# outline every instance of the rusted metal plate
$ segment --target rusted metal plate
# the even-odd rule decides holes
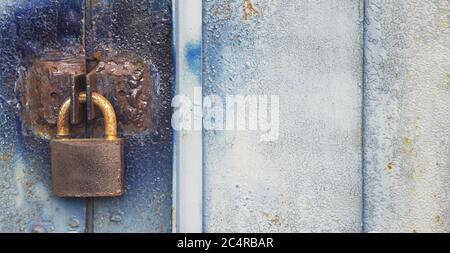
[[[96,139],[55,139],[51,141],[51,158],[53,189],[54,193],[60,197],[107,197],[120,196],[124,193],[123,186],[124,161],[123,144],[123,139],[112,140]]]
[[[152,104],[152,98],[154,94],[154,82],[148,65],[128,58],[115,58],[98,62],[97,66],[85,78],[86,68],[86,60],[84,55],[72,56],[65,55],[60,52],[54,52],[34,61],[31,67],[24,72],[16,84],[20,102],[23,106],[22,114],[23,130],[24,135],[33,135],[47,139],[53,138],[56,131],[56,119],[59,108],[64,100],[72,96],[72,91],[81,91],[86,85],[85,80],[88,79],[95,90],[106,97],[113,105],[117,115],[119,130],[123,135],[131,135],[140,133],[150,128],[151,124]],[[78,115],[76,122],[84,124],[73,125],[73,133],[80,137],[84,132],[85,114],[81,109],[86,107],[79,105],[70,115]],[[102,116],[97,114],[94,131],[96,136],[102,136]]]
[[[60,106],[70,96],[73,89],[80,87],[81,77],[85,72],[85,59],[83,55],[79,56],[65,56],[61,53],[55,52],[45,57],[36,60],[28,70],[24,71],[23,75],[18,81],[18,89],[20,102],[23,106],[21,116],[22,114],[23,134],[32,134],[36,136],[49,139],[56,133],[56,120]],[[78,131],[83,130],[81,127]]]
[[[88,76],[89,80],[95,85],[95,89],[109,100],[114,107],[117,115],[119,130],[125,135],[135,135],[147,129],[151,126],[152,103],[152,98],[154,95],[154,83],[149,66],[141,62],[135,61],[129,58],[115,58],[104,61],[100,61],[95,69]]]

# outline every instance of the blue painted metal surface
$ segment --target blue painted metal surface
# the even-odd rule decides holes
[[[48,141],[22,131],[19,114],[21,109],[16,92],[16,82],[32,61],[50,50],[59,50],[71,55],[83,54],[84,50],[82,46],[84,1],[73,0],[65,1],[0,1],[1,54],[0,93],[1,123],[0,138],[0,183],[2,208],[0,208],[0,231],[35,232],[83,232],[85,228],[85,215],[86,203],[84,199],[63,199],[52,197],[51,186]],[[87,30],[87,50],[107,52],[110,56],[119,55],[132,57],[149,65],[155,80],[154,95],[152,102],[151,130],[132,136],[126,136],[125,146],[126,166],[125,178],[126,182],[126,195],[121,198],[95,200],[91,227],[93,232],[171,232],[172,222],[172,130],[170,126],[170,102],[173,90],[172,21],[171,1],[89,1],[89,17],[94,25]]]
[[[124,55],[145,63],[149,65],[155,80],[154,95],[152,99],[152,109],[151,130],[140,134],[125,137],[125,184],[126,192],[123,197],[117,198],[95,200],[93,232],[169,232],[172,228],[172,165],[173,135],[170,123],[171,111],[170,103],[172,96],[174,82],[172,30],[172,9],[170,0],[104,1],[92,1],[92,19],[94,23],[93,31],[87,31],[93,38],[88,45],[95,51],[101,51],[111,56],[118,55]]]
[[[22,132],[22,123],[19,117],[21,106],[17,98],[16,83],[24,69],[28,67],[33,58],[38,57],[49,50],[59,49],[71,54],[81,49],[81,38],[82,30],[81,21],[82,5],[82,1],[0,1],[0,130],[0,231],[19,232],[84,232],[84,214],[85,200],[65,200],[54,197],[51,190],[49,155],[49,147],[48,142]]]
[[[95,31],[87,31],[91,50],[106,50],[113,54],[130,54],[143,60],[150,66],[156,80],[153,125],[150,131],[126,138],[126,195],[120,198],[94,200],[93,232],[169,232],[173,227],[179,232],[219,231],[236,232],[319,232],[328,231],[351,232],[449,232],[448,211],[449,124],[448,73],[450,55],[448,1],[405,1],[363,0],[342,1],[202,0],[126,1],[92,0],[92,16],[96,24]],[[51,49],[60,49],[71,55],[81,52],[83,2],[47,0],[27,1],[0,0],[0,232],[83,232],[85,228],[85,201],[60,199],[52,196],[51,189],[48,142],[24,132],[18,114],[22,108],[17,99],[16,82],[32,60]],[[171,99],[174,92],[196,98],[195,88],[205,97],[212,94],[222,97],[238,94],[278,95],[280,100],[280,136],[276,142],[260,142],[260,132],[245,131],[223,132],[214,130],[180,131],[174,136],[170,125]],[[362,94],[363,46],[366,55],[364,89]],[[362,40],[363,8],[365,12],[365,41]],[[176,225],[172,220],[172,200],[175,209]],[[172,47],[172,28],[174,33],[175,48]],[[173,65],[176,61],[176,88]],[[203,3],[203,40],[201,27]]]

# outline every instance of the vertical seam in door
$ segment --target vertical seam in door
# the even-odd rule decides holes
[[[87,38],[88,34],[87,32],[88,26],[88,24],[91,29],[92,27],[90,25],[92,21],[92,13],[91,15],[92,8],[92,4],[91,0],[83,0],[83,17],[82,42],[86,60],[88,56],[89,55],[87,55],[90,51],[87,44],[88,42]],[[93,233],[94,231],[94,199],[92,198],[86,198],[85,215],[85,233]],[[87,68],[87,62],[85,62],[86,66]],[[89,10],[89,16],[87,15]]]
[[[366,23],[368,0],[361,0],[363,6],[363,10],[362,25],[363,27],[362,46],[362,95],[361,116],[362,114],[361,123],[361,155],[362,183],[362,214],[361,219],[362,232],[365,233],[366,231],[365,221],[366,213],[366,194],[365,187],[366,169],[365,165],[366,163],[365,146],[366,140],[365,136],[366,128],[366,122],[365,118],[366,116],[365,103],[366,99],[365,96],[366,84],[367,86],[366,79],[367,81],[366,74],[367,74],[366,69],[366,41],[367,34]]]

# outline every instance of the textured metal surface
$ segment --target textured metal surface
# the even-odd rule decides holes
[[[173,231],[178,232],[189,232],[194,233],[201,232],[203,228],[203,160],[202,154],[203,146],[201,124],[198,125],[196,130],[185,130],[181,129],[175,133],[174,158],[174,195],[174,217],[177,224],[173,224]],[[180,0],[176,0],[173,7],[175,24],[174,27],[174,42],[176,49],[176,96],[187,97],[192,101],[197,100],[195,105],[198,109],[201,106],[202,84],[202,0],[192,0],[188,1]],[[172,124],[177,124],[180,107],[183,105],[180,100],[174,99],[171,101],[174,108],[172,120]],[[201,115],[197,113],[194,117],[201,123],[201,119]]]
[[[364,114],[361,118],[361,39],[362,0],[332,1],[204,0],[204,95],[217,94],[223,97],[229,94],[274,94],[280,97],[280,136],[276,143],[259,143],[259,133],[204,131],[205,160],[204,231],[360,231],[362,221],[366,232],[448,232],[449,190],[449,67],[449,7],[447,1],[366,0],[365,76]],[[34,61],[55,48],[70,56],[81,53],[81,25],[68,26],[70,20],[79,20],[81,1],[2,1],[0,6],[0,133],[0,231],[27,232],[84,231],[84,202],[54,198],[51,192],[48,142],[22,134],[22,121],[17,115],[23,107],[17,95],[17,82]],[[172,136],[170,125],[170,101],[172,93],[171,1],[88,1],[92,6],[93,27],[89,28],[87,41],[104,57],[112,58],[127,54],[147,65],[155,83],[155,99],[152,103],[151,131],[128,139],[125,143],[127,165],[126,180],[127,195],[121,198],[95,201],[94,231],[99,232],[168,232],[171,226]],[[195,83],[200,65],[200,43],[196,41],[176,51],[184,56],[187,75],[182,77]],[[361,119],[364,131],[363,180],[361,176]]]
[[[49,143],[33,137],[22,135],[22,123],[18,115],[23,107],[17,96],[17,81],[26,69],[30,68],[33,60],[38,58],[53,50],[63,51],[66,55],[73,55],[79,53],[81,49],[81,20],[76,16],[82,13],[82,1],[55,1],[49,0],[27,1],[15,1],[1,0],[0,5],[0,153],[0,232],[84,232],[84,200],[66,200],[55,197],[51,191]]]
[[[65,56],[61,53],[53,53],[41,59],[34,61],[31,67],[25,71],[23,76],[17,82],[17,90],[19,94],[19,99],[23,107],[21,115],[23,124],[22,128],[24,136],[32,134],[36,136],[48,139],[55,134],[57,117],[59,108],[66,98],[71,96],[72,90],[74,91],[81,88],[77,77],[85,73],[85,60],[83,56]]]
[[[170,0],[139,0],[135,1],[117,0],[103,0],[101,1],[90,1],[92,5],[92,11],[93,29],[88,32],[89,45],[102,54],[98,58],[107,57],[113,57],[130,56],[138,62],[145,63],[150,70],[154,81],[152,103],[151,129],[138,135],[128,136],[125,141],[125,158],[126,162],[125,177],[125,184],[126,194],[120,198],[95,200],[93,228],[94,232],[171,232],[172,222],[172,130],[170,124],[171,111],[170,104],[172,96],[173,86],[172,13]]]
[[[332,1],[311,1],[301,0],[273,1],[265,0],[225,1],[212,0],[204,2],[204,95],[215,94],[225,99],[227,95],[279,95],[280,119],[279,139],[273,142],[260,142],[260,132],[250,131],[204,131],[204,231],[211,232],[359,232],[362,228],[361,112],[362,87],[362,40],[363,2],[358,0]]]
[[[55,139],[51,141],[51,160],[52,172],[53,192],[60,197],[110,197],[124,195],[123,186],[124,162],[123,143],[122,139],[109,140],[92,138],[90,139]]]
[[[450,144],[450,55],[449,2],[443,0],[431,1],[409,0],[388,1],[378,0],[367,0],[366,19],[365,49],[366,61],[365,70],[364,123],[364,141],[365,193],[364,226],[366,232],[450,232],[450,183]]]
[[[32,135],[22,136],[22,122],[18,115],[23,108],[19,98],[17,80],[22,78],[35,60],[44,57],[50,52],[55,50],[70,56],[83,54],[82,37],[83,1],[70,0],[66,1],[41,0],[33,1],[15,1],[1,0],[0,5],[0,107],[1,123],[0,138],[0,184],[1,194],[0,231],[48,232],[85,231],[85,202],[81,200],[68,200],[55,198],[51,192],[49,143]],[[125,155],[127,162],[126,184],[127,196],[114,200],[101,199],[95,202],[94,232],[168,232],[171,228],[172,148],[172,131],[170,127],[170,102],[173,86],[171,1],[87,1],[87,6],[94,6],[85,17],[93,22],[87,26],[87,50],[93,54],[95,48],[99,59],[113,60],[116,64],[122,56],[132,56],[130,62],[136,66],[145,65],[153,81],[151,93],[153,96],[149,106],[152,117],[149,118],[151,129],[129,138],[125,142]],[[129,103],[139,110],[143,105],[139,96],[139,91],[130,90],[132,98]]]
[[[89,79],[93,86],[95,86],[96,91],[106,97],[113,105],[116,111],[120,131],[126,135],[136,135],[150,128],[151,126],[152,102],[152,98],[155,92],[154,85],[155,84],[149,66],[140,62],[133,62],[129,59],[125,58],[117,58],[105,61],[100,61],[97,66],[93,71],[94,73],[89,74]]]
[[[65,56],[60,52],[53,52],[45,57],[33,62],[32,67],[25,71],[23,76],[17,81],[17,89],[20,101],[24,107],[22,111],[23,131],[25,135],[32,134],[39,137],[49,139],[54,135],[56,127],[56,119],[59,108],[67,97],[77,94],[86,87],[84,73],[86,73],[85,59],[84,55],[74,56]],[[87,79],[92,87],[111,101],[117,113],[120,132],[126,135],[135,135],[146,130],[151,126],[152,100],[154,93],[154,82],[149,67],[143,63],[133,62],[126,58],[117,58],[104,61],[100,61],[97,66],[87,75]],[[76,110],[71,112],[71,122],[80,123],[85,113],[81,114],[81,107],[77,100],[75,104]],[[93,130],[96,135],[100,135],[102,131],[101,117],[97,117],[97,121],[93,122],[97,127]],[[79,127],[77,133],[84,133],[84,129]]]

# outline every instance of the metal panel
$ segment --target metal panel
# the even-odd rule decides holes
[[[132,57],[148,64],[155,80],[155,95],[152,99],[152,108],[151,131],[132,136],[125,136],[125,195],[119,198],[95,200],[93,228],[93,232],[169,232],[172,228],[172,149],[172,129],[170,125],[171,108],[170,103],[172,96],[173,85],[172,24],[171,0],[146,0],[130,1],[124,0],[114,1],[104,0],[102,1],[88,1],[91,8],[88,14],[92,16],[93,26],[91,30],[87,31],[88,37],[89,50],[106,54],[111,57],[118,56]]]
[[[172,122],[177,130],[175,137],[174,170],[175,177],[174,180],[174,203],[176,224],[174,224],[174,231],[179,232],[201,232],[203,217],[202,213],[203,209],[202,200],[203,193],[202,148],[202,115],[194,108],[201,109],[202,99],[202,0],[176,0],[174,1],[175,18],[175,28],[174,32],[176,52],[176,67],[177,71],[176,78],[176,97],[172,103],[174,111]],[[176,116],[183,116],[179,111],[183,105],[181,99],[183,96],[195,104],[190,108],[189,113],[194,119],[198,123],[195,129],[178,129],[176,122],[183,121],[183,117],[179,118]]]
[[[367,26],[365,35],[366,49],[364,112],[364,139],[365,195],[364,223],[366,232],[449,232],[450,190],[450,152],[449,148],[450,134],[450,56],[449,1],[400,0],[396,1],[368,0],[366,14]]]
[[[68,200],[54,197],[51,191],[51,184],[49,156],[49,143],[31,135],[24,136],[22,132],[22,123],[18,115],[22,107],[17,97],[16,83],[26,69],[30,67],[31,62],[50,50],[59,49],[70,55],[79,53],[81,49],[82,19],[82,2],[77,0],[60,2],[51,0],[29,1],[10,1],[2,0],[0,4],[0,193],[0,232],[84,232],[84,200]]]
[[[204,130],[204,230],[209,232],[359,232],[362,228],[361,109],[362,93],[362,1],[355,0],[335,1],[319,1],[293,0],[279,1],[259,0],[229,1],[210,0],[204,2],[204,98],[212,93],[219,96],[225,101],[227,95],[279,95],[279,139],[271,142],[261,142],[261,131],[226,131]]]

